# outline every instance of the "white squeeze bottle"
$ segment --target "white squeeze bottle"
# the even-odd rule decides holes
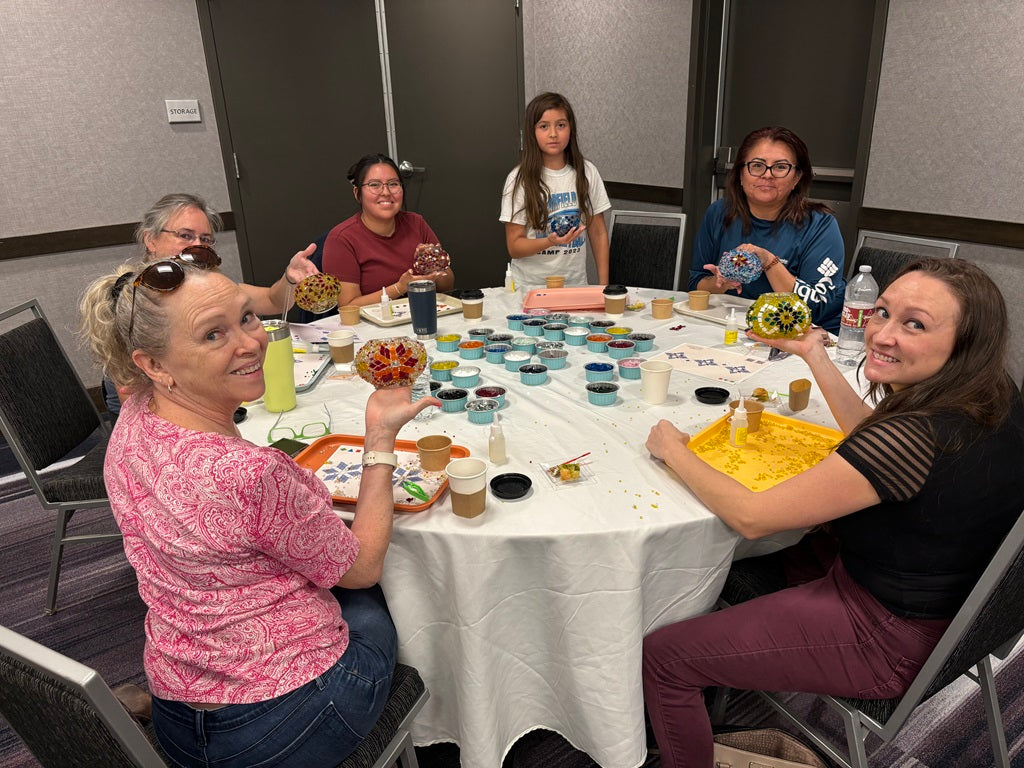
[[[746,444],[748,428],[747,413],[745,407],[745,402],[741,395],[736,408],[731,419],[730,436],[730,444],[735,447],[741,447]]]
[[[387,320],[392,319],[393,315],[390,299],[387,292],[387,286],[384,286],[381,291],[380,306],[381,320]]]
[[[735,306],[730,311],[727,321],[724,339],[724,343],[728,345],[735,344],[738,339],[738,328],[735,313]]]
[[[513,293],[516,291],[515,282],[511,272],[511,263],[509,263],[506,270],[504,282],[504,287],[506,292]]]
[[[497,464],[504,464],[507,460],[505,439],[502,428],[500,424],[500,416],[496,413],[490,429],[488,446],[489,448],[489,458],[492,463]]]

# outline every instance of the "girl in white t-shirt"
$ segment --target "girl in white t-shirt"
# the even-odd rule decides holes
[[[586,245],[589,241],[600,284],[607,284],[609,271],[609,240],[603,213],[611,207],[603,182],[595,166],[584,158],[578,146],[575,116],[567,99],[559,94],[547,92],[535,97],[526,108],[524,136],[533,136],[534,141],[526,140],[519,165],[508,175],[503,191],[500,221],[505,223],[507,249],[512,259],[512,274],[517,283],[529,288],[544,285],[546,276],[563,275],[567,286],[587,284]]]

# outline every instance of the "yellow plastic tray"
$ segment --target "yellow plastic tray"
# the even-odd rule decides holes
[[[762,415],[759,430],[748,435],[747,443],[741,448],[732,447],[729,442],[730,427],[728,413],[691,438],[689,448],[710,465],[734,478],[753,491],[765,490],[809,468],[829,455],[844,436],[840,431],[765,411]]]

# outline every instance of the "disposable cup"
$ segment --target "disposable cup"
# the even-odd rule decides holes
[[[327,340],[331,356],[334,363],[338,364],[351,363],[354,359],[354,332],[347,330],[336,330],[327,334]]]
[[[346,325],[357,325],[360,321],[360,307],[356,305],[347,305],[339,308],[339,314],[341,322]]]
[[[479,458],[457,458],[447,464],[445,471],[448,477],[453,511],[455,515],[466,518],[473,518],[481,514],[486,507],[487,464]]]
[[[428,471],[443,471],[450,461],[451,438],[443,435],[428,435],[417,440],[417,446],[421,467]]]
[[[699,311],[708,309],[709,303],[710,292],[705,290],[696,290],[688,292],[688,299],[689,309]]]
[[[563,288],[565,284],[565,277],[560,275],[552,275],[546,277],[546,287],[550,289],[559,288]]]
[[[804,409],[808,406],[811,387],[811,383],[808,379],[802,378],[791,382],[789,386],[789,406],[792,411],[796,412]]]
[[[604,298],[605,302],[605,313],[609,315],[616,316],[622,315],[625,310],[625,306],[627,298],[627,293],[612,295],[605,294]]]
[[[673,305],[673,300],[670,298],[658,298],[651,300],[651,305],[652,317],[655,319],[668,319],[672,317]]]
[[[463,315],[465,319],[478,319],[482,318],[483,312],[483,299],[463,299],[462,301]]]
[[[760,402],[756,400],[745,398],[744,401],[747,414],[748,427],[747,428],[748,433],[754,433],[759,430],[761,418],[764,409],[764,405]],[[739,401],[735,400],[730,402],[730,419],[734,413]]]
[[[668,362],[657,360],[648,360],[640,364],[641,376],[641,390],[643,400],[650,404],[662,404],[667,398],[668,388],[672,367]]]

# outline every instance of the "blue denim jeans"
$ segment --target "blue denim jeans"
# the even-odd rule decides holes
[[[336,664],[314,680],[286,694],[260,703],[229,705],[213,710],[196,709],[184,703],[153,698],[153,722],[159,742],[172,764],[184,768],[254,768],[262,766],[313,768],[335,766],[351,753],[373,727],[388,698],[397,650],[395,629],[379,586],[361,590],[332,589],[350,629],[350,644]]]

